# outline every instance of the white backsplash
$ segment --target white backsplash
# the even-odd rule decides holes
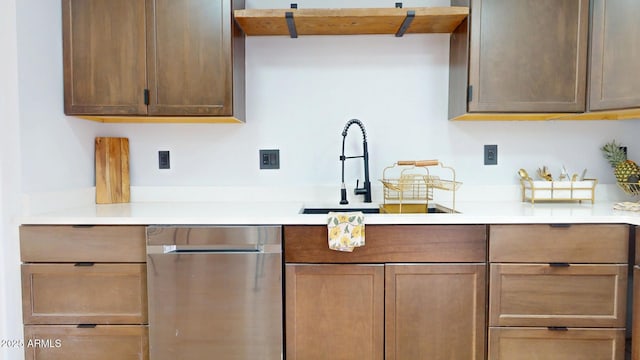
[[[454,122],[447,120],[449,39],[447,34],[404,35],[401,39],[390,36],[310,36],[293,39],[286,37],[248,37],[246,43],[247,115],[245,124],[103,124],[63,116],[61,19],[59,2],[51,1],[23,0],[17,2],[22,188],[23,193],[51,192],[94,187],[93,141],[96,136],[121,136],[130,138],[131,184],[138,187],[209,187],[290,188],[340,185],[341,132],[348,119],[357,118],[364,122],[368,134],[372,183],[382,177],[383,169],[398,160],[436,158],[456,169],[458,180],[464,183],[460,196],[469,187],[514,187],[518,185],[517,169],[522,167],[533,173],[538,166],[547,165],[556,174],[564,164],[572,173],[588,169],[587,176],[597,178],[602,185],[615,183],[611,170],[599,151],[601,145],[613,138],[629,146],[629,158],[640,160],[640,147],[634,147],[640,127],[639,121]],[[258,150],[280,148],[281,169],[277,170],[259,170]],[[354,186],[357,178],[362,178],[362,164],[357,160],[349,160],[346,165],[347,186]],[[498,144],[498,166],[483,166],[483,144]],[[347,140],[347,155],[358,155],[362,149],[360,135],[352,130]],[[157,150],[171,150],[171,170],[157,170]],[[339,1],[342,6],[388,6],[377,0]],[[404,6],[442,5],[427,0]],[[317,1],[301,2],[300,7],[319,6]],[[247,6],[268,6],[254,0]],[[289,6],[274,1],[268,7]]]

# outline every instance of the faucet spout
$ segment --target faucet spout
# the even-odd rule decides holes
[[[364,166],[364,178],[363,187],[359,188],[357,183],[354,192],[357,195],[364,195],[364,202],[368,203],[372,202],[371,195],[371,186],[369,176],[369,158],[366,131],[362,122],[357,119],[351,119],[346,124],[342,133],[343,138],[342,147],[342,153],[340,157],[342,165],[342,170],[341,199],[340,204],[348,204],[344,175],[344,165],[346,159],[357,158],[363,158]],[[345,143],[347,134],[350,126],[354,124],[358,125],[360,127],[363,137],[363,154],[360,156],[355,156],[345,157]]]

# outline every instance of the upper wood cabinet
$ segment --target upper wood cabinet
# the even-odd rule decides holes
[[[607,110],[640,107],[640,55],[640,42],[638,38],[640,34],[640,24],[637,20],[640,16],[640,2],[636,0],[592,0],[592,20],[591,24],[589,110]]]
[[[89,115],[106,116],[92,119],[102,121],[148,121],[152,116],[207,117],[211,120],[234,121],[244,118],[244,35],[235,25],[232,16],[234,8],[244,8],[244,0],[63,0],[63,25],[65,113],[69,115]],[[130,118],[113,118],[114,114]]]
[[[469,23],[464,23],[451,36],[451,73],[449,118],[455,118],[470,112],[511,112],[516,113],[557,112],[583,112],[585,108],[586,77],[589,0],[466,0],[471,2],[472,9]]]
[[[459,120],[542,120],[635,119],[640,118],[640,65],[635,61],[640,55],[640,26],[635,19],[640,15],[640,2],[629,0],[452,0],[452,4],[472,7],[471,15],[451,35],[450,59],[449,118]]]

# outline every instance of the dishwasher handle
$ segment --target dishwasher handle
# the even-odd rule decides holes
[[[230,253],[282,253],[281,245],[277,244],[252,244],[250,245],[205,245],[147,245],[147,254],[207,254]]]

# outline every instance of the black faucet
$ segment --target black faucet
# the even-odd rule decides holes
[[[364,203],[371,203],[371,186],[369,178],[368,150],[366,132],[363,123],[357,119],[351,119],[346,124],[342,133],[343,138],[342,147],[342,154],[340,157],[342,164],[342,174],[341,197],[340,204],[348,204],[346,190],[344,175],[344,164],[346,159],[359,158],[363,158],[364,162],[364,183],[362,188],[358,188],[359,179],[357,182],[354,192],[357,195],[364,195]],[[345,141],[349,127],[354,124],[357,124],[361,129],[363,136],[363,155],[346,157],[345,154]]]

